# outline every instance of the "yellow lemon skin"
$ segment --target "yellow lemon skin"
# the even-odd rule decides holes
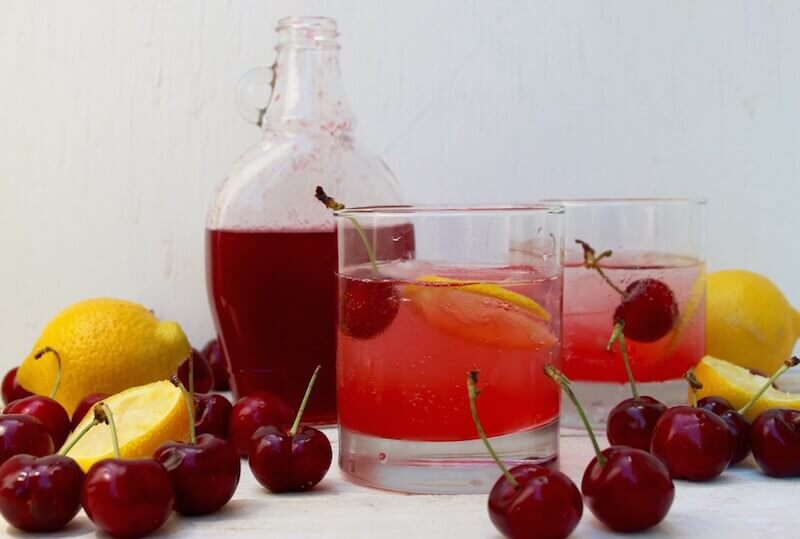
[[[760,390],[768,379],[752,374],[748,369],[724,360],[705,355],[695,368],[695,376],[703,387],[697,391],[698,399],[708,396],[719,396],[728,400],[737,411],[746,405],[756,392]],[[771,387],[766,390],[746,413],[747,420],[752,421],[764,411],[774,408],[800,409],[800,394],[787,393]]]
[[[188,409],[186,401],[180,389],[165,380],[131,388],[105,399],[104,403],[111,409],[118,434],[121,458],[150,458],[161,444],[168,441],[188,441],[189,437]],[[68,451],[68,455],[76,461],[85,472],[97,461],[114,456],[112,439],[109,425],[101,423],[93,427]],[[65,443],[66,448],[77,436],[95,417],[91,411],[81,422]]]
[[[61,359],[62,377],[55,399],[71,414],[81,399],[91,393],[115,394],[127,388],[169,378],[190,352],[190,344],[177,322],[159,321],[145,306],[118,299],[101,298],[82,301],[63,310],[47,325],[33,347],[30,355],[24,359],[17,373],[20,384],[33,393],[48,395],[52,391],[57,371],[57,360],[53,354],[47,354],[36,360],[33,354],[45,347],[50,347],[58,352]]]
[[[716,271],[708,275],[707,287],[706,354],[732,362],[747,368],[756,369],[771,375],[789,357],[800,334],[800,313],[792,307],[779,289],[766,277],[752,272],[741,270]]]

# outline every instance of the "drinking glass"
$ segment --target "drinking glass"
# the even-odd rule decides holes
[[[550,204],[495,207],[377,207],[348,209],[337,212],[338,252],[337,394],[340,426],[339,465],[350,478],[365,485],[406,492],[435,493],[487,493],[500,474],[479,438],[470,410],[467,388],[467,372],[479,371],[477,409],[484,429],[501,458],[510,465],[522,462],[555,463],[558,447],[559,387],[542,372],[546,363],[560,365],[561,312],[563,280],[563,207]],[[414,245],[398,255],[392,244]],[[392,242],[386,241],[386,231],[392,231]]]
[[[624,334],[633,377],[641,394],[653,396],[668,405],[686,403],[687,391],[683,375],[703,357],[705,348],[705,209],[706,201],[693,199],[605,199],[601,200],[559,200],[566,207],[563,334],[563,368],[593,425],[602,426],[614,405],[631,395],[619,341],[608,347],[615,323],[624,320]],[[564,426],[579,427],[581,423],[573,406],[568,403],[563,410]],[[587,266],[585,247],[593,249],[600,271]]]

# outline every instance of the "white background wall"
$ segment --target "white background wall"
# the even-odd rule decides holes
[[[275,19],[288,14],[325,14],[340,19],[344,80],[359,123],[359,137],[388,161],[413,201],[516,201],[559,196],[705,196],[710,199],[710,267],[745,267],[769,274],[798,306],[800,299],[800,81],[800,1],[511,1],[483,0],[312,1],[89,0],[57,1],[1,0],[0,11],[0,367],[19,362],[46,321],[63,306],[87,296],[112,295],[147,303],[163,316],[179,320],[198,344],[213,333],[204,287],[203,226],[211,190],[237,156],[260,135],[237,115],[232,95],[237,80],[250,67],[272,63]]]

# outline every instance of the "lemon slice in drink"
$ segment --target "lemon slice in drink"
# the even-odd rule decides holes
[[[697,391],[698,398],[709,396],[719,396],[728,400],[735,409],[741,409],[766,382],[767,378],[752,373],[747,369],[726,361],[709,356],[705,356],[695,368],[695,376],[703,387]],[[787,393],[770,386],[748,411],[746,415],[747,419],[751,421],[764,411],[773,408],[781,408],[800,409],[800,394]]]
[[[424,275],[415,280],[428,284],[417,285],[409,284],[404,289],[404,296],[410,300],[427,321],[449,334],[486,345],[518,349],[543,349],[556,345],[557,339],[546,325],[552,315],[533,299],[498,285],[457,280],[434,275]]]
[[[133,387],[104,400],[113,413],[118,435],[121,457],[126,458],[136,458],[151,457],[157,448],[166,441],[187,441],[189,437],[188,414],[186,403],[180,389],[165,381],[159,381],[142,386]],[[68,453],[86,472],[92,464],[100,460],[113,457],[113,446],[109,425],[99,424],[88,431]],[[88,413],[64,444],[69,444],[76,434],[93,420],[93,413]]]

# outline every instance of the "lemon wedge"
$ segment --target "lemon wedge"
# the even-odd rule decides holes
[[[518,349],[545,349],[559,342],[547,324],[551,318],[551,314],[531,298],[495,284],[465,281],[433,275],[424,275],[415,280],[429,285],[406,285],[403,295],[411,301],[428,322],[449,334],[486,345]]]
[[[753,374],[747,369],[726,361],[709,356],[705,356],[695,368],[695,376],[703,387],[697,391],[697,398],[709,396],[719,396],[728,400],[736,410],[741,409],[767,381],[765,377]],[[746,415],[747,419],[751,421],[767,409],[780,408],[800,409],[800,394],[789,393],[769,387],[748,411]]]
[[[158,381],[143,386],[133,387],[108,398],[104,401],[112,411],[117,429],[121,456],[125,458],[136,458],[151,457],[157,448],[166,441],[185,441],[189,440],[188,410],[181,390],[166,381]],[[113,447],[109,425],[99,424],[88,431],[68,453],[86,472],[92,464],[100,460],[113,457]],[[93,414],[89,413],[66,441],[66,445],[93,420]]]

